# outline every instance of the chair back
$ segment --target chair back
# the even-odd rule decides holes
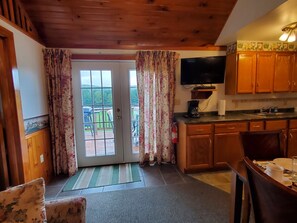
[[[272,160],[276,158],[284,157],[284,152],[282,148],[281,147],[280,138],[281,140],[281,131],[258,131],[256,132],[242,132],[240,133],[242,144],[243,152],[245,157],[246,156],[252,160]]]
[[[297,222],[296,212],[297,208],[297,192],[283,185],[266,174],[259,168],[249,159],[245,156],[244,161],[246,165],[250,194],[254,211],[255,223],[290,223]]]

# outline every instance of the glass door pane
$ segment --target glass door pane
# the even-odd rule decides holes
[[[130,85],[129,83],[130,92],[131,120],[131,133],[132,149],[132,153],[134,154],[138,154],[139,152],[139,105],[138,94],[137,85],[136,70],[130,70],[129,73]]]
[[[86,157],[95,156],[102,156],[115,155],[115,150],[113,128],[113,124],[112,115],[113,111],[112,107],[113,101],[112,91],[111,70],[80,70],[81,86],[82,106],[84,129],[85,153]]]

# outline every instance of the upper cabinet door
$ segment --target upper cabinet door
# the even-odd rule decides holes
[[[297,54],[294,55],[293,69],[292,82],[291,86],[291,90],[295,92],[297,91]]]
[[[256,93],[271,93],[273,88],[274,65],[275,63],[275,53],[269,52],[265,53],[258,53],[257,56],[257,63],[256,82]]]
[[[274,79],[274,84],[273,91],[276,92],[287,92],[291,90],[291,80],[292,76],[293,64],[294,54],[290,53],[281,53],[281,52],[276,54],[275,70]]]
[[[225,83],[225,94],[228,95],[235,95],[237,92],[237,55],[238,54],[235,53],[227,55],[226,60],[226,66]]]
[[[256,54],[254,53],[240,53],[238,54],[237,79],[237,93],[254,93],[255,91],[255,84],[256,62]]]

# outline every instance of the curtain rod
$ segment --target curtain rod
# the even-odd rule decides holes
[[[73,54],[72,57],[73,60],[135,60],[136,56],[135,54]]]

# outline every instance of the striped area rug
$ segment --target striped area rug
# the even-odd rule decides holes
[[[82,189],[111,185],[134,182],[140,181],[139,169],[139,165],[136,163],[127,164],[122,164],[106,166],[102,166],[86,168],[80,168],[77,173],[68,180],[63,189],[63,191],[66,191]]]

